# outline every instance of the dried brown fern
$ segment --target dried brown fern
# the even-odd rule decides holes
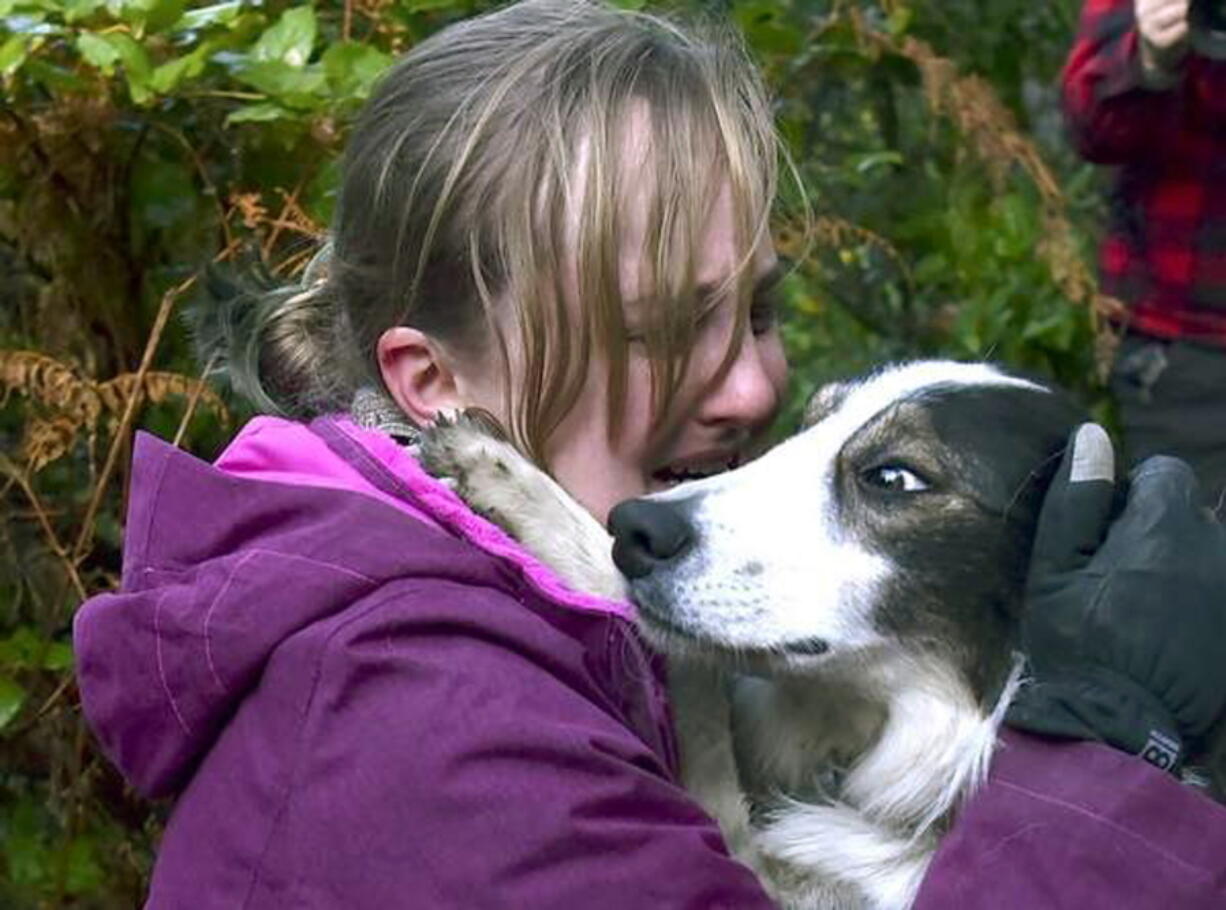
[[[858,246],[867,246],[878,250],[896,266],[909,286],[913,284],[912,275],[904,257],[888,239],[873,231],[836,215],[824,214],[803,222],[784,222],[774,227],[773,234],[776,249],[782,255],[797,262],[806,261],[815,246],[830,250],[844,250]]]
[[[1097,291],[1097,284],[1079,249],[1065,199],[1058,182],[1033,141],[1019,130],[1014,117],[987,81],[977,76],[960,75],[955,62],[935,52],[929,44],[910,36],[901,40],[871,27],[855,8],[847,13],[862,47],[873,47],[900,55],[912,61],[919,71],[924,98],[932,114],[949,119],[963,136],[995,185],[1001,188],[1015,167],[1021,170],[1038,191],[1043,209],[1044,237],[1035,251],[1067,298],[1086,307],[1095,336],[1100,366],[1116,347],[1118,331],[1104,315],[1113,316],[1117,310]]]
[[[174,396],[190,401],[193,412],[198,403],[212,411],[224,425],[229,423],[229,410],[214,390],[194,378],[169,372],[126,373],[100,383],[81,376],[74,368],[50,356],[34,351],[0,350],[0,379],[5,399],[15,391],[36,403],[50,415],[31,414],[21,447],[22,460],[33,474],[70,451],[81,431],[93,432],[101,416],[106,413],[115,421],[124,413],[130,399],[139,389],[141,400],[159,404]]]
[[[200,403],[215,413],[223,423],[229,423],[229,412],[221,398],[207,385],[201,386],[196,378],[169,372],[150,371],[141,376],[136,373],[125,373],[96,385],[97,394],[102,404],[108,411],[117,416],[122,414],[128,399],[138,388],[145,401],[159,405],[173,396],[189,400],[195,395],[199,396]]]
[[[75,417],[79,423],[94,423],[101,412],[101,402],[93,383],[79,375],[75,369],[54,358],[40,352],[23,350],[0,350],[0,382],[3,386],[3,395],[0,401],[6,401],[13,392],[19,393],[52,411]]]
[[[1098,317],[1096,282],[1078,247],[1075,233],[1067,213],[1067,204],[1058,182],[1033,141],[1020,132],[1013,115],[986,81],[977,76],[959,75],[955,62],[938,54],[926,43],[910,36],[899,43],[880,33],[873,33],[875,39],[913,62],[920,72],[924,96],[929,108],[934,114],[948,118],[965,138],[997,187],[1002,189],[1011,170],[1020,168],[1037,190],[1043,205],[1044,236],[1036,251],[1047,266],[1054,280],[1068,298],[1087,307],[1096,333],[1104,330]]]
[[[26,425],[21,448],[21,457],[30,474],[36,474],[47,465],[57,460],[71,450],[76,441],[81,425],[74,417],[59,415],[44,419],[33,417]]]
[[[815,241],[833,247],[844,248],[856,245],[865,245],[879,250],[897,266],[909,286],[913,284],[911,273],[903,256],[891,242],[879,234],[845,219],[830,215],[824,215],[815,219],[814,226]]]
[[[279,187],[276,191],[282,199],[279,213],[273,216],[260,193],[232,193],[228,199],[230,207],[225,216],[226,223],[236,215],[241,219],[244,227],[263,235],[260,245],[260,254],[264,261],[271,261],[274,248],[284,232],[315,242],[324,234],[325,228],[313,219],[302,207],[298,197],[303,186],[299,185],[291,193]]]
[[[1018,130],[1015,119],[990,85],[981,77],[959,75],[955,62],[938,54],[925,42],[909,37],[899,43],[891,42],[892,49],[913,62],[919,70],[926,102],[933,113],[949,118],[963,135],[971,140],[972,146],[998,186],[1002,185],[1010,169],[1016,165],[1024,170],[1038,189],[1046,204],[1062,207],[1064,202],[1058,183],[1033,142]]]

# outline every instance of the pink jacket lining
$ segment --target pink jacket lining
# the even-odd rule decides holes
[[[346,417],[333,417],[333,424],[409,489],[413,501],[393,496],[379,489],[336,453],[306,425],[278,417],[258,416],[248,423],[216,460],[215,467],[231,476],[252,480],[350,491],[374,498],[437,529],[449,531],[490,554],[515,565],[532,588],[551,601],[573,609],[606,613],[632,621],[636,613],[632,605],[573,591],[559,577],[495,525],[473,512],[454,492],[425,472],[411,455],[385,433],[360,427]]]

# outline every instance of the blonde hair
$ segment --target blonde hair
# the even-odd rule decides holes
[[[617,432],[624,408],[628,356],[618,264],[624,232],[629,181],[648,188],[647,234],[643,256],[653,308],[643,334],[651,363],[656,414],[664,415],[685,372],[699,306],[693,271],[711,207],[722,186],[731,192],[739,264],[721,292],[739,296],[736,335],[724,361],[727,369],[746,327],[754,254],[769,230],[779,148],[761,78],[734,33],[712,27],[685,27],[658,16],[618,9],[594,0],[526,0],[494,13],[458,23],[416,46],[387,72],[360,116],[347,146],[326,278],[308,290],[274,291],[262,317],[247,320],[264,340],[247,348],[247,364],[231,359],[230,374],[245,375],[248,393],[264,406],[299,415],[346,407],[355,387],[379,380],[374,348],[382,331],[397,324],[417,327],[460,358],[490,358],[507,370],[510,341],[522,352],[522,376],[504,384],[510,435],[539,463],[548,437],[574,405],[595,352],[609,364],[610,433]],[[628,125],[640,109],[649,121],[644,171],[630,174],[624,164]],[[561,287],[565,268],[577,266],[579,307]],[[499,306],[514,307],[513,339],[500,328]]]

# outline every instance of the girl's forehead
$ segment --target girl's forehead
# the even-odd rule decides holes
[[[757,237],[755,250],[747,250],[744,224],[760,222],[760,212],[737,212],[737,198],[723,162],[730,152],[720,145],[721,136],[695,123],[682,124],[673,119],[664,129],[657,129],[649,101],[634,97],[620,109],[604,113],[613,122],[589,125],[573,143],[573,157],[564,186],[567,285],[576,290],[581,284],[578,272],[593,265],[582,260],[593,250],[592,237],[581,232],[595,230],[603,243],[616,244],[617,294],[624,303],[651,298],[662,276],[656,273],[662,264],[669,271],[688,273],[701,296],[708,289],[724,287],[746,269],[755,277],[770,271],[776,258],[769,236]],[[660,263],[658,245],[668,242],[673,260]],[[695,146],[711,145],[705,154],[695,155]],[[662,148],[660,142],[676,143],[676,147]]]

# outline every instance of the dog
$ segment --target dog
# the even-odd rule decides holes
[[[908,908],[955,809],[984,780],[1005,710],[1022,678],[1019,631],[1027,566],[1039,509],[1071,431],[1086,416],[1066,395],[1043,384],[984,364],[918,360],[824,387],[810,400],[800,433],[745,466],[620,505],[610,514],[608,531],[511,447],[471,420],[448,421],[425,434],[422,463],[579,590],[634,599],[646,641],[666,654],[686,786],[717,820],[733,853],[750,866],[781,905],[791,908]]]

